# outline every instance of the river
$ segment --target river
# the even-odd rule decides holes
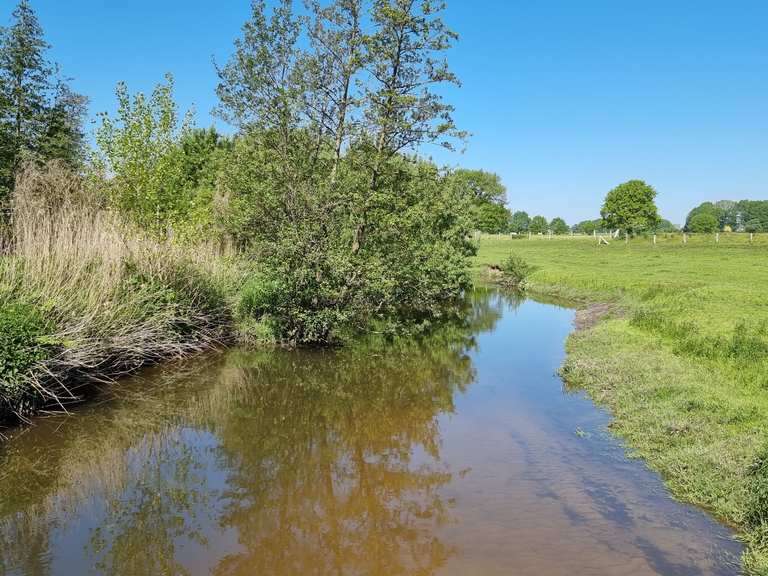
[[[673,501],[657,475],[627,455],[621,444],[605,430],[610,418],[581,393],[567,391],[556,372],[564,357],[564,342],[572,328],[574,310],[479,289],[470,298],[466,321],[421,341],[362,344],[338,351],[229,351],[147,371],[114,386],[72,414],[41,418],[0,445],[0,575],[160,574],[219,575],[534,575],[737,575],[741,548],[729,530],[695,508]]]

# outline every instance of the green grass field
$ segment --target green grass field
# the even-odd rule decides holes
[[[479,251],[473,264],[479,278],[487,265],[499,263],[512,251],[539,268],[530,278],[530,292],[562,296],[580,302],[612,302],[614,314],[590,329],[575,333],[570,339],[563,374],[569,386],[583,388],[600,404],[610,409],[614,417],[611,429],[625,440],[631,452],[662,473],[676,498],[702,506],[738,529],[748,548],[742,561],[747,574],[768,574],[768,235],[757,235],[751,244],[747,234],[724,234],[716,245],[714,236],[690,237],[685,245],[680,235],[658,237],[656,246],[647,238],[613,240],[605,247],[588,237],[519,238],[485,236],[479,240]]]

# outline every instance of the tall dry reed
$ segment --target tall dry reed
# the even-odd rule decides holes
[[[80,384],[112,378],[159,359],[182,357],[220,343],[228,336],[229,319],[222,284],[228,270],[214,250],[203,247],[186,248],[148,237],[129,227],[117,213],[111,212],[83,178],[54,163],[41,168],[29,166],[18,177],[12,204],[11,241],[0,261],[0,305],[11,300],[22,300],[42,310],[53,329],[44,338],[54,353],[36,366],[27,379],[43,403],[64,405],[81,397]]]

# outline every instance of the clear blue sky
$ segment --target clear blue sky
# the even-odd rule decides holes
[[[509,189],[509,207],[573,222],[597,216],[603,196],[612,186],[631,178],[643,178],[656,187],[661,214],[679,224],[690,207],[707,199],[768,198],[768,1],[655,0],[628,2],[611,0],[450,0],[446,20],[462,37],[449,59],[465,86],[450,94],[460,126],[474,134],[463,156],[434,151],[439,162],[499,172]],[[132,90],[149,90],[168,71],[176,76],[178,100],[183,108],[195,103],[200,125],[210,125],[216,76],[210,59],[225,60],[249,10],[249,0],[134,0],[126,3],[97,0],[31,0],[64,73],[74,78],[73,87],[91,98],[91,112],[113,110],[115,82],[126,80]],[[0,21],[6,23],[16,0],[0,0]]]

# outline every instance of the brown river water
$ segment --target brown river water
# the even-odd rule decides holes
[[[0,445],[0,575],[377,575],[735,575],[741,548],[730,531],[699,510],[673,501],[658,476],[637,460],[628,459],[620,443],[605,431],[609,418],[581,393],[566,391],[556,372],[564,357],[564,341],[572,328],[573,310],[481,290],[472,295],[466,321],[420,342],[371,343],[337,351],[230,351],[148,371],[121,383],[71,415],[43,418]]]

